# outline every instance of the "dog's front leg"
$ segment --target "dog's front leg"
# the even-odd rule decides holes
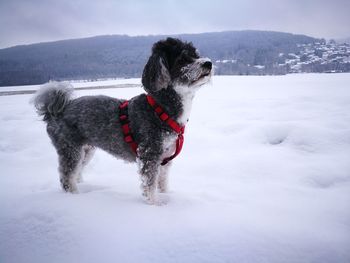
[[[158,191],[161,193],[166,193],[168,190],[168,175],[169,169],[171,165],[171,162],[170,162],[166,164],[165,165],[160,167],[160,170],[158,178]]]
[[[157,162],[153,160],[144,160],[140,159],[139,161],[140,169],[141,181],[142,181],[141,185],[142,193],[145,198],[147,203],[152,204],[157,204],[156,193],[157,180],[160,168],[160,164]]]

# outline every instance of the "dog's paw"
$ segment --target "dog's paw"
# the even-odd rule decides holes
[[[167,193],[168,191],[168,187],[165,185],[159,185],[158,188],[157,187],[159,193]]]
[[[147,204],[151,205],[162,206],[168,204],[169,200],[169,197],[167,195],[163,194],[154,194],[151,196],[144,196],[144,199]]]
[[[162,193],[164,194],[159,194],[157,195],[157,199],[160,204],[158,205],[166,205],[168,204],[170,199],[169,196],[169,195]]]
[[[146,191],[143,192],[143,197],[145,202],[150,205],[155,205],[157,203],[157,199],[154,193],[151,194],[150,192]]]
[[[145,200],[147,204],[151,205],[160,206],[166,205],[168,202],[168,201],[158,197],[151,199],[147,199]]]
[[[163,194],[157,194],[156,192],[156,188],[153,186],[145,186],[147,187],[142,186],[142,195],[144,199],[145,202],[150,205],[155,205],[160,206],[164,205],[168,203],[168,199],[167,195]]]
[[[63,191],[68,192],[66,193],[78,194],[79,192],[77,187],[76,184],[73,184],[65,183],[61,185],[63,186],[62,187]]]

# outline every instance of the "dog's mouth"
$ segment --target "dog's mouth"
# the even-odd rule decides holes
[[[211,69],[210,71],[203,72],[201,75],[190,83],[191,86],[195,85],[203,81],[207,77],[209,77],[210,77],[212,72],[211,73]],[[209,78],[208,79],[207,81],[205,81],[201,84],[205,84],[208,81],[210,80],[209,79]]]
[[[210,70],[209,72],[208,72],[201,74],[202,75],[198,78],[200,79],[206,77],[206,76],[210,76],[211,72]]]

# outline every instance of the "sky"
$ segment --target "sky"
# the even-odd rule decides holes
[[[305,34],[310,36],[329,39],[333,38],[337,39],[350,37],[350,0],[222,0],[84,0],[0,0],[0,48],[17,45],[85,37],[116,34],[139,35],[194,33],[234,30],[266,30]]]

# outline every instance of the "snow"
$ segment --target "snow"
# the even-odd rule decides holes
[[[131,78],[129,79],[109,79],[98,81],[86,81],[82,80],[78,81],[72,81],[71,83],[75,88],[96,87],[111,86],[116,84],[120,85],[121,84],[140,84],[141,86],[140,79],[136,78]],[[9,91],[23,91],[31,90],[35,91],[36,90],[41,86],[37,85],[23,85],[21,86],[4,86],[0,87],[0,92]]]
[[[85,182],[79,185],[80,194],[65,194],[59,188],[56,153],[46,134],[45,127],[28,102],[32,95],[1,96],[0,103],[0,263],[77,262],[292,262],[350,262],[350,89],[350,74],[299,74],[283,76],[216,76],[210,85],[197,92],[186,132],[183,152],[174,161],[170,176],[170,193],[161,196],[169,202],[163,206],[149,206],[142,201],[136,166],[115,159],[102,151],[97,151],[96,155],[85,171]],[[139,88],[78,91],[76,95],[99,94],[129,98],[143,91]]]
[[[254,65],[255,68],[259,69],[263,69],[266,67],[263,65]]]

